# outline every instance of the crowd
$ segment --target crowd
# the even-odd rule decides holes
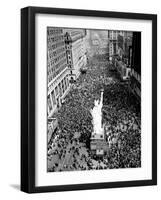
[[[125,85],[116,84],[105,89],[104,101],[108,106],[103,109],[105,110],[104,115],[105,121],[108,121],[109,124],[108,129],[108,141],[110,148],[110,152],[108,158],[108,164],[109,168],[118,168],[137,167],[141,167],[141,128],[140,103],[136,101],[135,97],[130,93]]]
[[[82,170],[99,169],[106,169],[136,167],[141,167],[141,131],[140,122],[141,118],[140,113],[140,105],[132,94],[128,90],[127,86],[121,83],[117,78],[117,74],[114,74],[113,67],[106,61],[101,61],[97,59],[92,59],[88,67],[87,73],[80,75],[75,84],[71,88],[71,90],[65,99],[65,102],[56,115],[59,125],[58,133],[59,137],[57,141],[52,140],[48,146],[48,171]],[[92,119],[90,111],[94,106],[94,100],[100,98],[100,92],[102,88],[104,89],[103,106],[102,113],[103,111],[103,122],[107,128],[106,136],[107,144],[109,147],[109,152],[102,158],[93,158],[90,152],[90,137],[93,130]]]

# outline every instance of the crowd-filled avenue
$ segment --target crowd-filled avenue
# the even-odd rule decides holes
[[[58,119],[58,126],[57,131],[53,135],[48,145],[48,172],[61,171],[103,169],[126,168],[141,167],[141,122],[140,103],[133,94],[129,91],[128,82],[121,81],[119,75],[114,66],[114,65],[105,59],[99,58],[99,56],[94,56],[89,58],[85,72],[81,74],[75,83],[71,84],[69,93],[67,94],[61,107],[53,116]],[[94,101],[100,99],[100,94],[103,89],[102,123],[104,124],[106,132],[106,144],[108,149],[107,153],[102,156],[93,155],[90,150],[90,141],[93,128],[91,110],[94,106]]]

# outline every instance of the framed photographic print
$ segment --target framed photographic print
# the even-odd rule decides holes
[[[143,14],[69,9],[34,7],[21,8],[21,190],[29,193],[59,191],[93,189],[153,185],[157,185],[157,16],[153,14]]]

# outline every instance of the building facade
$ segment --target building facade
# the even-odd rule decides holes
[[[48,121],[47,125],[48,129],[47,127],[48,132],[47,137],[47,142],[49,143],[51,139],[53,136],[54,132],[56,132],[58,127],[58,120],[55,118],[49,118]]]
[[[118,31],[110,30],[108,33],[109,47],[109,56],[111,57],[116,55],[117,53],[118,55],[118,34],[119,32]]]
[[[133,45],[132,44],[132,32],[126,31],[118,31],[110,30],[108,34],[109,42],[109,56],[113,56],[118,55],[120,58],[121,60],[124,56],[124,58],[128,58],[129,49],[129,46]]]
[[[69,72],[70,81],[71,80],[75,80],[79,77],[80,73],[80,69],[86,66],[87,62],[86,50],[85,39],[86,35],[86,31],[81,29],[66,29],[64,30],[65,34],[65,39],[66,49],[67,61]]]
[[[47,92],[48,92],[47,100],[48,110],[48,117],[52,117],[52,116],[56,110],[60,107],[63,99],[66,95],[68,92],[70,88],[68,71],[67,61],[65,43],[64,35],[63,30],[62,28],[58,28],[48,27],[47,30],[47,70],[48,88]]]
[[[128,65],[129,49],[129,48],[132,44],[132,32],[126,31],[119,31],[118,36],[118,55],[122,61]]]

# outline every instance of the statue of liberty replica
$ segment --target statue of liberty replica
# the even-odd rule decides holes
[[[94,106],[92,110],[90,111],[92,116],[93,131],[91,135],[91,139],[90,146],[91,152],[96,155],[100,156],[104,155],[105,149],[107,149],[105,140],[105,136],[104,125],[102,123],[102,115],[103,97],[103,90],[101,90],[101,96],[100,100],[95,100],[94,102]]]
[[[103,91],[101,91],[101,96],[100,100],[95,100],[94,103],[94,107],[91,111],[92,118],[93,130],[94,128],[93,134],[100,134],[98,135],[102,134],[102,127],[103,129],[102,124],[102,114],[103,98]]]

